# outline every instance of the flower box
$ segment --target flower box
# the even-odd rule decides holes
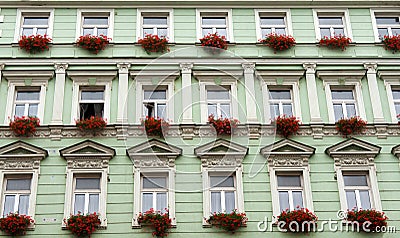
[[[165,119],[150,117],[145,117],[147,118],[141,121],[145,131],[148,136],[158,136],[162,138],[165,136],[169,128],[169,123],[164,120]]]
[[[165,37],[160,37],[157,35],[147,34],[143,39],[139,39],[138,42],[139,45],[140,43],[142,47],[148,54],[153,53],[163,53],[167,51],[169,51],[168,46],[168,39]]]
[[[67,228],[74,236],[79,237],[90,237],[92,233],[93,233],[98,229],[100,228],[101,222],[99,218],[98,214],[94,213],[93,214],[83,215],[80,213],[76,214],[78,215],[71,215],[68,219],[64,219],[64,223],[65,223]]]
[[[400,35],[396,35],[392,36],[385,35],[382,41],[383,44],[385,49],[388,50],[392,51],[392,53],[396,53],[396,52],[400,51]]]
[[[161,211],[155,211],[151,207],[151,209],[147,211],[144,213],[139,213],[139,215],[137,219],[140,225],[144,225],[150,227],[154,230],[152,233],[152,235],[158,238],[168,236],[169,231],[172,227],[172,221],[169,217],[169,214],[167,208],[165,213],[161,213]]]
[[[314,213],[310,211],[306,208],[298,208],[292,211],[286,210],[281,212],[277,219],[277,225],[280,231],[286,232],[299,233],[307,233],[315,229],[316,229],[318,217]]]
[[[386,227],[387,226],[387,222],[385,221],[389,218],[382,212],[371,209],[361,210],[357,210],[355,209],[347,212],[346,221],[350,224],[354,226],[355,224],[358,228],[358,231],[371,232],[382,231],[382,227]]]
[[[227,135],[231,135],[233,134],[233,130],[236,128],[239,123],[240,122],[236,119],[232,119],[224,118],[221,117],[217,119],[215,119],[214,115],[210,114],[208,118],[208,122],[215,130],[218,136]]]
[[[102,117],[95,117],[93,116],[87,119],[77,120],[75,122],[78,129],[83,132],[87,133],[91,133],[94,135],[98,132],[103,130],[106,127],[107,123]]]
[[[9,123],[10,130],[17,136],[21,136],[28,137],[32,135],[36,132],[36,127],[40,126],[40,122],[39,118],[35,117],[29,117],[24,116],[20,117],[14,117],[14,120]]]
[[[11,236],[15,237],[16,236],[21,236],[25,235],[27,230],[30,226],[34,224],[34,222],[31,218],[30,216],[22,215],[20,215],[16,213],[11,213],[6,216],[7,217],[1,218],[0,219],[0,230]]]
[[[287,50],[291,48],[296,44],[295,40],[292,36],[288,35],[281,35],[273,33],[269,34],[263,39],[259,42],[269,47],[274,50],[274,54],[275,53],[278,51],[283,51]]]
[[[49,49],[49,45],[51,42],[53,40],[46,35],[35,35],[25,36],[24,34],[18,42],[20,48],[31,54],[39,53]]]
[[[340,49],[343,51],[348,47],[351,42],[352,42],[350,38],[345,36],[339,35],[332,37],[329,38],[327,37],[322,38],[319,42],[320,47],[321,46],[325,46],[331,49]]]
[[[336,129],[339,133],[343,135],[343,137],[347,137],[351,135],[355,135],[360,133],[365,129],[367,122],[356,116],[346,119],[341,119],[336,122]]]
[[[216,33],[213,34],[209,33],[209,34],[200,39],[201,46],[206,48],[204,49],[206,50],[213,54],[220,53],[222,49],[223,50],[227,50],[228,46],[227,44],[226,37],[225,36],[221,36]]]
[[[276,133],[286,138],[287,138],[297,133],[298,129],[299,131],[300,122],[297,118],[293,116],[289,117],[285,115],[281,116],[276,117],[278,118],[273,119],[275,120],[271,123],[275,125]]]
[[[98,36],[90,35],[86,35],[84,36],[80,36],[76,43],[78,47],[85,49],[94,54],[98,54],[99,52],[100,51],[105,49],[109,43],[109,42],[111,39],[103,35]]]
[[[210,224],[216,227],[224,230],[231,233],[235,233],[238,228],[239,230],[239,228],[247,225],[247,222],[248,218],[247,218],[245,213],[239,213],[235,210],[230,213],[215,213],[209,217],[206,221]]]

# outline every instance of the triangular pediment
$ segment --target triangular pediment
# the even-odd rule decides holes
[[[139,144],[128,149],[127,150],[127,155],[131,157],[136,155],[147,156],[145,155],[168,156],[176,156],[176,157],[182,154],[182,149],[179,148],[171,145],[162,141],[161,141],[154,139],[149,140],[149,141]]]
[[[272,155],[289,155],[293,156],[295,155],[302,156],[306,156],[310,157],[315,152],[315,148],[312,147],[293,140],[287,139],[282,139],[261,149],[261,154],[265,157]]]
[[[242,155],[243,157],[247,154],[248,150],[248,148],[239,144],[227,140],[221,139],[214,141],[211,142],[196,148],[194,153],[198,156],[203,156],[222,155]]]
[[[332,157],[336,155],[338,156],[345,155],[370,155],[374,156],[378,155],[381,149],[382,148],[378,146],[355,138],[350,138],[349,140],[343,141],[332,146],[328,148],[327,148],[325,152],[330,156]]]
[[[60,150],[60,152],[61,156],[66,157],[92,157],[90,156],[97,157],[113,157],[115,154],[115,150],[112,148],[90,140],[85,140],[87,141],[80,142]]]
[[[398,146],[393,147],[391,153],[399,158],[400,158],[400,145],[396,145]]]
[[[18,157],[22,155],[25,157],[29,156],[36,157],[40,157],[44,158],[48,155],[47,151],[41,148],[27,143],[22,141],[18,141],[7,145],[0,147],[0,157]]]

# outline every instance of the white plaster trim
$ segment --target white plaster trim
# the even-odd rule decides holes
[[[343,24],[345,29],[344,30],[346,36],[353,40],[352,31],[348,9],[344,9],[313,9],[314,27],[315,29],[316,39],[318,42],[321,38],[320,30],[319,28],[318,13],[322,13],[326,14],[327,13],[331,13],[333,17],[334,16],[343,16]]]
[[[161,16],[167,15],[168,31],[168,38],[169,42],[174,42],[174,11],[173,9],[155,8],[147,9],[141,8],[143,9],[139,8],[137,9],[136,30],[136,41],[144,37],[142,33],[143,33],[143,12],[147,15],[160,16],[161,13]]]
[[[391,118],[391,122],[393,123],[397,123],[398,121],[394,104],[394,101],[392,91],[392,86],[399,87],[400,87],[400,71],[379,71],[377,75],[381,78],[380,79],[384,80],[384,84],[385,86],[388,99],[389,106]]]
[[[379,37],[378,29],[376,21],[376,17],[377,13],[379,15],[395,16],[399,17],[399,8],[393,8],[389,9],[385,8],[371,8],[370,11],[371,18],[373,29],[375,41],[377,43],[381,43],[381,39]]]
[[[85,14],[89,14],[92,16],[104,16],[108,15],[109,19],[109,26],[107,32],[107,37],[111,39],[110,43],[114,41],[113,37],[114,31],[114,9],[78,9],[77,11],[76,32],[76,39],[79,39],[80,35],[81,37],[83,33],[82,23],[83,25],[83,18]]]
[[[266,36],[263,36],[261,32],[260,19],[260,15],[273,16],[284,16],[285,18],[286,31],[286,35],[290,35],[293,36],[292,22],[290,9],[254,9],[255,15],[256,29],[257,41],[264,38]]]
[[[201,16],[203,15],[218,16],[225,16],[226,14],[227,20],[227,36],[226,40],[232,43],[234,42],[233,27],[232,13],[232,9],[196,9],[196,24],[197,42],[199,42],[199,39],[203,38],[201,28]]]
[[[19,39],[20,39],[22,31],[22,19],[24,15],[28,15],[31,13],[36,14],[34,15],[43,13],[43,16],[49,16],[48,25],[47,36],[51,39],[53,35],[54,15],[54,9],[40,8],[41,9],[33,8],[35,9],[23,8],[24,9],[19,8],[18,10],[17,8],[17,15],[14,36],[14,43],[18,43]]]

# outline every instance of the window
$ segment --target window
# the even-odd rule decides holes
[[[143,97],[143,102],[144,116],[146,117],[150,117],[161,118],[166,119],[167,96],[167,90],[159,87],[154,90],[144,90],[143,93],[144,99]]]
[[[314,19],[316,27],[316,33],[317,39],[322,39],[320,38],[328,37],[328,38],[340,35],[345,36],[352,38],[350,25],[349,22],[348,11],[330,11],[314,10]]]
[[[212,34],[216,33],[221,36],[225,36],[228,41],[233,41],[233,32],[231,20],[231,10],[197,10],[198,38],[199,39],[208,34]]]
[[[279,199],[280,211],[284,211],[287,209],[294,210],[298,207],[304,207],[303,198],[303,183],[301,175],[291,174],[277,174],[277,183],[278,187]]]
[[[79,213],[84,214],[99,213],[99,205],[101,191],[100,180],[100,175],[95,174],[91,176],[87,177],[77,174],[74,178],[74,195],[73,210],[75,215]]]
[[[6,176],[4,185],[3,190],[4,191],[3,198],[4,203],[2,213],[3,217],[4,217],[11,213],[15,213],[27,215],[29,210],[29,204],[31,192],[31,176],[21,176],[15,175],[17,176],[8,175],[10,176]]]
[[[371,10],[371,16],[374,29],[375,37],[376,42],[380,42],[383,38],[385,35],[390,36],[394,36],[400,34],[400,14],[398,13],[393,12],[389,11],[383,12],[385,11],[377,11]]]
[[[392,87],[392,93],[393,101],[395,109],[396,115],[400,115],[400,88],[398,87]]]
[[[256,19],[257,35],[257,39],[263,39],[267,35],[273,33],[281,35],[292,35],[292,31],[290,23],[291,23],[290,18],[290,10],[255,10]]]
[[[17,117],[26,116],[32,116],[37,117],[38,115],[38,109],[40,102],[40,87],[35,87],[31,88],[27,87],[19,87],[15,89],[17,90],[16,91],[13,116],[19,116]]]
[[[21,36],[40,35],[46,35],[51,38],[52,36],[53,25],[54,15],[54,9],[37,9],[25,10],[17,9],[17,18],[14,39],[17,43]]]
[[[114,10],[100,10],[102,11],[90,9],[84,10],[78,10],[78,16],[76,32],[77,38],[79,38],[79,36],[88,35],[100,36],[101,35],[107,36],[107,37],[113,39]]]
[[[383,70],[378,72],[379,78],[383,80],[386,90],[389,105],[391,120],[392,123],[397,123],[398,121],[397,115],[399,115],[400,113],[400,85],[399,78],[400,72],[389,71],[385,71]]]
[[[331,89],[332,101],[334,112],[335,117],[335,121],[337,121],[343,118],[349,118],[358,115],[356,107],[356,101],[354,95],[354,93],[352,89],[344,90],[337,90]]]
[[[271,118],[276,118],[276,117],[284,115],[289,116],[293,116],[293,102],[291,89],[287,89],[281,88],[283,89],[275,88],[277,89],[273,88],[269,89],[269,103],[270,109],[269,107]]]
[[[343,174],[344,186],[346,197],[347,206],[350,210],[354,208],[359,209],[371,209],[370,188],[367,174],[352,174],[347,172]]]
[[[211,209],[209,213],[218,213],[222,212],[229,213],[236,209],[236,190],[235,179],[234,175],[230,175],[210,175],[209,180],[210,178]]]
[[[141,209],[142,213],[144,213],[152,208],[157,211],[165,212],[165,209],[168,209],[168,197],[167,176],[143,176],[142,174],[141,181]]]
[[[158,35],[159,37],[163,36],[168,37],[169,41],[172,42],[174,41],[173,26],[173,9],[168,10],[162,9],[138,9],[137,17],[137,39],[144,38],[147,34]]]
[[[105,102],[104,93],[104,87],[82,87],[80,92],[79,105],[79,118],[82,119],[87,119],[93,116],[96,117],[103,117],[104,113],[104,106]]]
[[[223,117],[224,118],[231,118],[232,113],[231,112],[231,93],[229,89],[229,87],[220,87],[216,86],[214,87],[210,86],[208,87],[207,88],[207,101],[208,115],[214,115],[215,118]]]

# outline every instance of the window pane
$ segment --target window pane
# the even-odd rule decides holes
[[[350,100],[354,99],[353,92],[352,90],[333,90],[331,91],[332,95],[332,99],[337,99]]]
[[[289,201],[289,195],[287,191],[279,191],[279,202],[281,211],[283,211],[290,208]]]
[[[220,108],[221,112],[223,118],[231,118],[230,108],[230,104],[220,104]]]
[[[344,36],[345,35],[344,30],[344,28],[334,28],[334,35],[340,35]]]
[[[29,107],[28,112],[28,116],[37,116],[38,112],[38,104],[30,104]]]
[[[282,99],[286,99],[290,100],[291,99],[291,95],[290,90],[271,90],[270,89],[269,94],[270,99],[276,99],[274,100]]]
[[[318,17],[319,19],[319,24],[322,25],[341,25],[343,24],[342,17]]]
[[[156,210],[162,211],[168,208],[167,205],[167,194],[165,193],[157,193],[156,196]]]
[[[80,106],[80,118],[83,119],[87,119],[93,116],[98,117],[103,117],[104,107],[104,103],[81,103]]]
[[[103,100],[104,98],[104,91],[82,91],[81,94],[81,100]]]
[[[202,17],[202,25],[213,25],[211,26],[218,25],[226,25],[226,17]]]
[[[100,189],[100,178],[76,178],[76,189]]]
[[[226,213],[228,213],[232,212],[235,208],[235,196],[234,192],[225,192],[225,207]]]
[[[294,208],[300,207],[300,208],[304,207],[303,202],[303,200],[302,191],[293,191],[292,194],[293,198],[293,202]]]
[[[31,25],[35,26],[40,25],[47,25],[48,23],[48,17],[24,17],[24,23],[22,24],[27,25]]]
[[[153,206],[153,194],[151,193],[143,193],[142,196],[142,212],[145,212],[151,209],[151,208],[155,208]]]
[[[214,115],[215,118],[217,118],[222,115],[216,115],[218,114],[217,111],[217,105],[215,104],[208,104],[208,115],[212,115],[210,114]]]
[[[335,119],[336,121],[342,118],[344,118],[342,104],[333,104],[334,110]]]
[[[165,116],[166,104],[157,104],[157,117],[165,119]]]
[[[143,31],[143,36],[145,36],[149,34],[153,34],[154,33],[154,29],[152,28],[144,28]]]
[[[286,31],[285,28],[276,28],[275,31],[276,34],[281,35],[286,35]]]
[[[148,117],[152,117],[156,116],[154,114],[154,103],[144,103],[144,115]]]
[[[395,106],[396,115],[399,115],[400,113],[400,103],[396,103]]]
[[[392,34],[395,35],[399,35],[400,33],[400,28],[392,28]]]
[[[388,29],[386,28],[379,28],[378,31],[379,36],[383,37],[384,36],[389,34],[388,31]]]
[[[83,35],[93,35],[94,33],[94,29],[92,28],[84,28],[83,31]]]
[[[376,17],[376,20],[377,24],[391,25],[395,25],[399,24],[399,17]]]
[[[359,193],[360,194],[361,206],[362,209],[371,209],[371,205],[370,200],[369,191],[367,190],[360,190]]]
[[[86,25],[108,25],[108,17],[84,17],[84,19],[83,24]]]
[[[261,31],[263,39],[264,37],[272,32],[271,28],[262,28]]]
[[[365,175],[343,175],[344,182],[345,186],[368,186],[367,180],[367,176]]]
[[[353,208],[357,208],[356,198],[355,191],[346,191],[346,194],[347,206],[349,210],[352,210]]]
[[[24,28],[22,31],[22,35],[27,36],[33,35],[33,29],[31,28]]]
[[[38,36],[39,35],[43,35],[47,34],[47,28],[38,28],[37,31]]]
[[[167,17],[143,17],[143,24],[146,25],[167,25]]]
[[[279,109],[279,105],[277,104],[270,104],[270,108],[271,118],[275,118],[279,116],[280,114]]]
[[[211,211],[212,213],[217,212],[217,213],[222,212],[221,203],[221,193],[219,192],[211,192]]]
[[[14,115],[19,117],[24,116],[25,109],[25,105],[15,105],[15,111]]]
[[[260,17],[260,21],[261,25],[285,25],[284,17]]]
[[[39,100],[40,94],[40,92],[38,91],[22,91],[18,90],[17,93],[16,100],[21,101],[38,100]]]
[[[31,183],[31,179],[7,179],[7,183],[6,188],[7,191],[12,190],[30,190]]]
[[[392,88],[392,93],[394,101],[395,100],[400,100],[400,90],[393,90]]]
[[[98,28],[97,36],[98,34],[98,36],[102,35],[107,36],[108,34],[108,29],[106,28]]]
[[[168,35],[168,31],[167,28],[158,28],[157,31],[157,35],[161,37],[162,36],[167,36]]]
[[[286,116],[291,116],[293,115],[292,106],[291,104],[283,104],[283,114],[288,115]]]
[[[226,28],[217,28],[216,31],[216,33],[220,35],[220,36],[224,36],[227,37],[227,33]]]
[[[99,211],[99,194],[89,194],[89,205],[88,212],[90,213],[94,213],[94,212],[98,213]]]
[[[215,100],[222,99],[228,100],[230,99],[229,94],[229,90],[207,90],[207,99],[211,100]]]
[[[356,116],[356,109],[355,104],[346,104],[347,116],[349,118],[355,116]]]
[[[74,213],[74,214],[78,214],[80,211],[80,213],[84,213],[85,209],[84,210],[85,200],[85,195],[83,194],[76,194],[75,196]]]
[[[277,178],[278,186],[281,187],[301,187],[301,181],[300,176],[281,175],[278,175]]]
[[[166,99],[166,90],[145,90],[144,93],[144,99],[147,100],[155,100],[159,99],[164,100]]]
[[[203,28],[202,31],[203,36],[210,34],[212,34],[213,33],[211,28]]]
[[[143,177],[143,188],[149,189],[158,188],[167,188],[166,183],[166,177]]]
[[[331,36],[330,29],[328,28],[322,28],[320,29],[321,37],[322,38],[326,37],[330,38]]]
[[[13,213],[14,211],[15,199],[15,195],[6,195],[5,198],[3,213],[3,216],[10,214],[8,213]]]
[[[31,196],[27,195],[20,195],[19,199],[19,203],[18,212],[20,214],[24,214],[24,215],[28,214],[29,204],[29,197]]]
[[[232,176],[210,176],[210,186],[213,187],[234,187],[234,177]]]

